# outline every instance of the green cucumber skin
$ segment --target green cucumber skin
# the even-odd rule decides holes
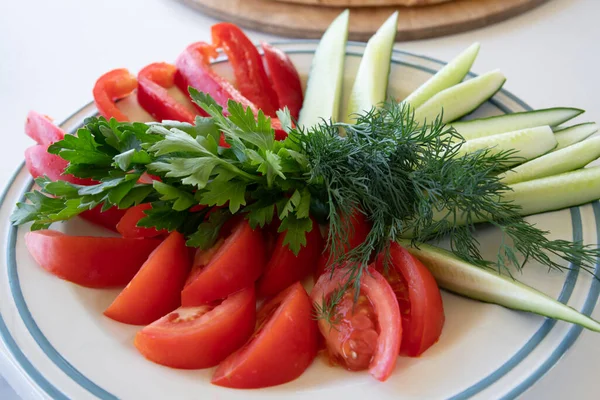
[[[413,109],[418,108],[436,94],[461,82],[469,72],[477,56],[480,49],[480,43],[474,43],[456,57],[407,97],[403,102],[410,104]]]
[[[558,145],[556,151],[582,141],[588,138],[594,134],[598,132],[598,125],[592,121],[587,123],[583,123],[560,129],[554,130],[555,136],[557,140]]]
[[[434,121],[442,112],[442,123],[450,123],[474,111],[491,98],[501,89],[507,79],[503,75],[499,70],[495,70],[463,82],[440,92],[431,98],[421,106],[415,110],[415,120],[423,123]],[[460,93],[473,88],[478,88],[478,90],[473,90],[474,93],[470,94],[474,99],[472,104],[465,108],[460,108],[466,103],[465,98],[465,93]]]
[[[350,123],[354,122],[356,115],[365,111],[369,111],[372,107],[376,107],[385,102],[391,68],[391,60],[393,48],[397,30],[398,13],[396,10],[384,23],[368,42],[359,66],[349,99],[347,111],[344,120]],[[377,67],[382,70],[376,71]]]
[[[600,137],[595,137],[547,154],[520,165],[508,171],[501,175],[501,181],[506,184],[512,184],[555,175],[571,171],[582,168],[600,157]]]
[[[346,47],[348,32],[349,10],[345,10],[334,20],[323,35],[316,50],[310,70],[307,85],[304,101],[300,112],[298,125],[309,127],[316,125],[323,119],[327,120],[332,119],[336,121],[339,117],[339,107],[341,100],[341,96]],[[325,60],[329,63],[337,64],[337,68],[326,68],[321,65]],[[322,77],[324,71],[328,72],[333,71],[335,76]],[[330,53],[335,50],[335,54]]]
[[[400,241],[401,245],[405,246],[409,252],[426,265],[440,286],[442,288],[463,296],[473,299],[506,307],[511,309],[530,312],[547,317],[577,324],[596,332],[600,332],[600,323],[582,314],[576,310],[564,304],[529,286],[499,274],[465,262],[448,251],[426,244],[419,244],[418,248],[412,247],[410,241]]]
[[[454,122],[450,125],[466,140],[469,140],[507,132],[547,125],[552,126],[557,126],[576,117],[585,111],[577,108],[559,107],[556,108],[552,108],[514,113],[471,120]]]

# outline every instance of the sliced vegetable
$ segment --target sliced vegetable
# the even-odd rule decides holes
[[[281,50],[262,41],[261,46],[264,52],[264,60],[267,66],[269,75],[278,99],[278,108],[282,109],[287,106],[294,120],[298,119],[303,100],[303,92],[299,74],[291,60],[287,54]]]
[[[317,323],[312,317],[312,306],[309,298],[304,288],[299,283],[295,283],[261,307],[257,315],[257,328],[254,334],[244,346],[224,360],[217,368],[211,381],[212,384],[233,388],[260,388],[282,384],[298,378],[312,362],[317,352]]]
[[[598,125],[595,123],[584,123],[576,125],[570,127],[557,130],[554,130],[556,139],[558,144],[555,150],[556,151],[586,139],[587,138],[598,132]]]
[[[184,237],[179,232],[174,231],[151,253],[147,260],[129,283],[104,312],[106,316],[114,320],[128,324],[139,325],[146,325],[174,310],[180,306],[180,294],[190,270],[190,260]]]
[[[419,244],[419,248],[407,247],[408,251],[423,262],[427,266],[442,288],[470,298],[499,305],[513,309],[531,312],[544,316],[577,324],[594,331],[600,332],[600,323],[580,313],[574,309],[524,284],[493,272],[465,262],[448,251],[426,244]],[[410,242],[401,242],[406,246],[410,246]]]
[[[30,111],[27,116],[25,127],[25,133],[30,137],[38,143],[36,144],[47,146],[55,142],[63,139],[65,134],[63,130],[56,126],[49,117],[41,114],[34,111]]]
[[[125,210],[124,214],[116,226],[116,230],[125,238],[141,238],[154,237],[167,232],[163,231],[158,231],[154,228],[141,227],[137,225],[140,220],[147,216],[144,211],[152,209],[152,205],[148,203],[143,203]]]
[[[306,233],[306,245],[301,248],[297,256],[284,243],[286,232],[278,234],[273,251],[269,253],[270,257],[266,265],[264,274],[260,278],[257,283],[257,292],[263,296],[271,296],[280,292],[284,289],[314,272],[317,262],[323,249],[323,240],[320,233],[318,224],[313,221],[313,226],[310,232]]]
[[[206,305],[195,307],[182,307],[140,330],[135,337],[135,346],[146,358],[156,363],[175,368],[188,369],[210,368],[216,365],[245,343],[252,334],[255,325],[256,301],[253,286],[230,295],[218,305]]]
[[[375,267],[386,279],[394,291],[397,299],[402,317],[402,328],[400,353],[413,357],[417,357],[437,342],[441,334],[445,319],[441,294],[436,282],[428,269],[405,249],[396,243],[391,243],[389,265],[386,265],[385,255],[380,254],[377,259]]]
[[[398,13],[396,10],[386,21],[369,40],[363,54],[353,86],[350,94],[348,106],[344,120],[348,122],[355,121],[357,114],[362,113],[380,105],[387,100],[386,96],[391,65],[391,57],[397,31],[398,19]]]
[[[303,103],[299,119],[299,125],[309,127],[319,123],[323,119],[327,120],[331,119],[338,120],[339,116],[339,108],[343,83],[343,77],[348,31],[349,11],[345,10],[333,21],[323,35],[316,50],[313,58]]]
[[[474,43],[442,68],[433,76],[408,96],[404,101],[412,106],[413,109],[418,108],[436,94],[461,82],[470,70],[478,54],[480,47],[480,43]]]
[[[135,76],[131,75],[127,69],[115,69],[104,74],[97,80],[93,90],[94,101],[99,112],[103,116],[108,119],[113,118],[119,121],[129,121],[128,117],[119,110],[115,103],[115,101],[129,96],[137,87],[137,81]]]
[[[500,175],[502,182],[507,184],[511,184],[560,174],[582,168],[600,157],[600,137],[594,137],[562,149],[542,156],[520,165]]]
[[[227,56],[234,72],[236,86],[242,95],[248,99],[253,103],[267,115],[275,117],[278,106],[278,97],[270,82],[263,65],[262,59],[256,47],[244,33],[240,28],[233,24],[224,22],[213,25],[211,30],[213,45],[217,48],[222,48]]]
[[[472,112],[489,99],[502,87],[506,79],[500,71],[495,70],[463,82],[440,92],[435,95],[422,105],[415,110],[415,120],[424,123],[431,124],[443,112],[441,116],[443,122],[445,123],[454,121]]]
[[[98,288],[119,286],[127,284],[137,272],[146,260],[151,252],[160,244],[160,240],[154,239],[133,239],[108,237],[70,236],[57,231],[45,230],[28,232],[25,236],[25,242],[28,249],[35,261],[48,271],[61,278],[83,286]]]
[[[206,251],[201,250],[197,251],[192,271],[181,294],[182,305],[186,307],[203,305],[225,297],[243,288],[253,285],[262,272],[265,266],[265,243],[260,231],[252,229],[245,219],[238,223],[224,240],[220,240],[213,248]]]
[[[509,132],[542,126],[557,126],[579,115],[585,111],[574,108],[560,107],[562,108],[552,108],[521,112],[483,118],[466,121],[453,122],[451,126],[455,128],[457,132],[467,140]]]
[[[350,287],[335,306],[333,319],[319,318],[318,322],[319,330],[325,338],[327,348],[332,359],[350,370],[369,370],[370,374],[380,381],[385,381],[394,369],[402,338],[401,313],[393,290],[383,276],[371,267],[361,275],[360,286],[360,295],[356,304],[354,300],[355,291]],[[348,269],[337,267],[332,275],[324,274],[318,280],[311,294],[311,299],[317,309],[321,308],[324,303],[333,301],[331,299],[347,280]],[[332,325],[332,320],[337,323]]]
[[[78,215],[88,221],[95,224],[106,228],[113,231],[117,232],[117,225],[124,215],[126,211],[113,206],[106,211],[102,211],[102,206],[97,206],[89,210],[84,211]]]
[[[48,153],[47,150],[47,145],[35,145],[26,149],[25,154],[25,160],[26,166],[30,174],[34,179],[42,176],[46,176],[50,179],[54,181],[62,180],[77,184],[86,185],[93,183],[93,181],[89,179],[79,178],[72,175],[63,173],[68,164],[68,162],[57,155]]]
[[[137,96],[139,104],[158,121],[171,120],[194,123],[195,118],[195,114],[172,97],[166,90],[174,86],[174,82],[176,70],[176,66],[163,62],[151,64],[142,69],[138,74],[138,85]]]
[[[466,154],[485,149],[490,149],[490,154],[497,154],[503,152],[516,150],[514,159],[506,163],[508,165],[514,165],[535,158],[548,152],[555,148],[557,144],[552,129],[548,126],[544,126],[517,131],[470,140],[465,142],[461,147],[459,151],[460,154]]]

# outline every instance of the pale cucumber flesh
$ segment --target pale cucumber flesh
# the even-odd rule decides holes
[[[391,65],[391,59],[393,47],[397,31],[398,12],[394,12],[385,22],[368,42],[361,60],[352,90],[349,99],[348,108],[344,119],[348,122],[354,122],[358,114],[380,105],[387,100],[386,96]]]
[[[461,82],[470,70],[478,54],[480,47],[480,43],[474,43],[451,61],[423,84],[408,96],[403,102],[409,104],[414,109],[418,108],[431,98],[438,93],[455,85]]]
[[[548,152],[556,147],[556,140],[552,130],[549,126],[533,128],[475,139],[464,142],[459,151],[460,153],[465,154],[474,152],[478,150],[489,149],[490,153],[495,154],[505,151],[515,150],[515,160],[507,164],[507,166],[514,165],[527,160],[530,160]]]
[[[323,119],[327,120],[332,119],[336,121],[339,117],[339,109],[342,85],[348,31],[349,11],[345,10],[333,21],[324,34],[315,52],[308,78],[307,87],[302,108],[299,117],[298,125],[309,127],[316,125]]]
[[[527,285],[466,262],[447,251],[427,244],[419,244],[418,248],[410,247],[410,241],[401,241],[408,251],[427,266],[441,288],[469,298],[499,305],[512,309],[530,312],[555,319],[577,324],[596,332],[600,332],[600,323],[570,307]]]
[[[569,146],[580,141],[584,140],[597,132],[598,132],[598,124],[591,122],[589,123],[584,123],[565,128],[558,130],[554,130],[556,139],[558,144],[555,150],[556,151]]]
[[[561,107],[563,108],[553,108],[522,112],[484,118],[465,121],[459,121],[451,124],[460,135],[467,140],[508,132],[541,126],[557,126],[585,112],[579,109]]]
[[[506,184],[510,184],[527,181],[559,174],[582,168],[600,157],[600,137],[594,137],[562,149],[542,156],[520,165],[508,171],[501,175],[501,181]]]

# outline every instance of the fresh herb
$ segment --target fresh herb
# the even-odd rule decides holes
[[[340,288],[341,294],[353,285],[358,295],[360,279],[373,255],[387,252],[391,241],[410,236],[417,243],[448,236],[453,253],[476,265],[508,271],[510,266],[522,268],[519,256],[537,261],[553,269],[564,269],[549,257],[549,253],[589,270],[600,252],[597,248],[561,240],[549,240],[545,232],[523,220],[517,205],[503,201],[503,194],[511,189],[496,176],[516,158],[514,152],[494,153],[484,149],[466,155],[460,152],[464,140],[450,127],[445,126],[440,117],[427,126],[418,125],[408,105],[393,102],[360,115],[354,124],[323,122],[309,129],[292,127],[289,113],[284,110],[278,113],[289,136],[283,141],[275,141],[270,119],[259,111],[258,115],[230,100],[226,112],[209,96],[190,88],[191,98],[211,116],[197,118],[195,125],[169,122],[160,124],[123,123],[97,118],[88,119],[78,133],[52,145],[49,150],[69,161],[67,173],[98,180],[99,184],[87,186],[37,179],[40,189],[27,194],[28,203],[18,203],[12,218],[14,224],[33,222],[32,229],[45,229],[53,222],[65,220],[96,206],[126,208],[143,202],[153,205],[139,225],[177,231],[187,234],[188,245],[207,248],[213,245],[224,222],[235,214],[244,214],[253,227],[261,227],[278,220],[279,232],[285,232],[285,244],[296,253],[306,244],[305,234],[313,228],[311,217],[329,224],[327,241],[331,262],[350,264],[347,283]],[[505,238],[499,246],[497,260],[483,260],[474,232],[476,223],[490,221],[502,231]],[[345,253],[351,222],[342,216],[363,212],[373,226],[364,244]],[[324,300],[319,312],[320,317],[330,318],[342,294]],[[159,176],[162,181],[151,184],[138,183],[144,171]],[[207,207],[200,213],[193,210],[198,204]],[[228,146],[218,145],[222,134]]]

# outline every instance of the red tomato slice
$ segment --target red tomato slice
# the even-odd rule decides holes
[[[350,216],[350,231],[347,244],[346,251],[348,251],[357,247],[365,241],[371,229],[371,224],[363,213],[356,211]],[[321,256],[318,263],[315,275],[315,281],[327,270],[329,270],[328,262],[335,262],[335,260],[330,260],[330,253],[326,250]],[[345,223],[343,219],[341,223]]]
[[[264,273],[257,283],[257,292],[263,296],[271,296],[278,293],[293,283],[302,279],[314,271],[316,263],[320,256],[323,248],[323,240],[320,233],[318,224],[313,222],[313,228],[306,236],[306,246],[302,247],[297,256],[287,247],[283,245],[285,236],[285,232],[278,234],[274,247]]]
[[[137,96],[139,104],[154,117],[159,121],[168,120],[173,120],[192,123],[193,124],[195,120],[195,114],[189,110],[182,104],[169,95],[167,89],[174,86],[174,79],[176,71],[176,66],[166,63],[154,63],[147,66],[138,73],[138,85]]]
[[[146,217],[144,211],[152,208],[151,203],[144,203],[127,209],[122,217],[116,226],[116,230],[125,238],[142,238],[155,237],[161,234],[168,233],[164,230],[158,231],[154,228],[138,227],[137,224],[142,218]]]
[[[257,329],[252,338],[240,349],[225,359],[217,368],[211,381],[213,384],[233,388],[256,388],[267,387],[286,383],[299,377],[313,361],[317,351],[317,323],[312,317],[312,307],[309,297],[301,284],[295,283],[274,298],[263,305],[258,312],[257,321]]]
[[[63,139],[65,134],[63,130],[56,126],[49,117],[41,114],[34,111],[30,111],[27,116],[25,127],[25,133],[39,144],[46,146]]]
[[[120,322],[136,325],[142,325],[149,324],[180,306],[180,293],[189,272],[191,264],[184,237],[178,232],[174,231],[152,252],[135,276],[105,311],[103,315]]]
[[[215,306],[209,305],[194,307],[181,307],[142,329],[135,337],[135,346],[146,358],[156,363],[175,368],[188,369],[208,368],[216,365],[241,346],[252,334],[255,325],[256,309],[254,289],[250,287],[229,296],[220,304]]]
[[[265,243],[260,231],[252,229],[245,219],[235,226],[228,237],[216,245],[217,247],[210,250],[207,257],[204,251],[198,250],[195,260],[193,269],[181,294],[182,305],[186,307],[202,305],[223,298],[243,288],[251,286],[261,274],[265,265]]]
[[[265,70],[261,57],[256,47],[240,28],[233,24],[229,23],[219,23],[212,26],[211,30],[213,45],[217,48],[222,48],[228,57],[234,72],[236,85],[241,94],[247,98],[252,102],[267,115],[275,118],[278,107],[278,99],[277,94],[273,88]]]
[[[318,324],[320,331],[325,338],[328,351],[334,360],[351,370],[357,370],[368,369],[371,375],[381,381],[385,381],[390,375],[394,369],[400,346],[402,334],[401,315],[395,295],[391,287],[382,275],[370,267],[363,275],[361,279],[361,291],[358,302],[354,305],[354,292],[352,288],[348,290],[336,307],[334,320],[338,322],[334,327],[328,320],[320,319]],[[333,293],[340,288],[348,278],[348,271],[344,268],[336,268],[333,275],[325,274],[320,277],[312,291],[311,296],[312,302],[321,306],[323,299],[328,300]]]
[[[154,249],[160,244],[160,240],[152,239],[133,239],[104,237],[74,236],[66,235],[60,232],[48,230],[40,230],[26,233],[25,242],[30,253],[39,265],[48,271],[61,278],[83,286],[98,288],[119,286],[127,284],[133,277]]]
[[[115,232],[117,232],[117,225],[124,215],[127,210],[121,209],[116,208],[118,207],[112,207],[102,213],[102,206],[98,206],[96,207],[85,211],[78,215],[88,221],[100,226],[102,226]]]
[[[113,118],[119,121],[124,122],[129,121],[128,117],[121,112],[116,105],[115,101],[126,97],[132,93],[137,87],[137,81],[135,76],[131,75],[127,69],[115,69],[104,74],[97,80],[93,90],[93,95],[96,106],[101,115],[108,119]]]
[[[44,175],[53,181],[62,180],[77,184],[86,185],[92,184],[93,180],[89,179],[79,178],[69,174],[62,174],[69,163],[58,155],[47,153],[47,145],[35,145],[25,150],[25,160],[27,169],[33,178],[37,178]]]
[[[399,304],[402,316],[402,340],[400,352],[408,356],[417,357],[439,340],[445,320],[443,305],[440,290],[434,278],[428,269],[405,249],[396,243],[392,243],[390,251],[391,265],[385,268],[383,255],[379,256],[376,263],[376,269],[384,274],[395,293]]]
[[[287,106],[292,117],[296,120],[298,119],[300,110],[303,102],[303,92],[299,74],[291,60],[285,52],[268,44],[263,42],[261,43],[264,53],[264,57],[273,86],[278,98],[278,108],[282,109]]]

